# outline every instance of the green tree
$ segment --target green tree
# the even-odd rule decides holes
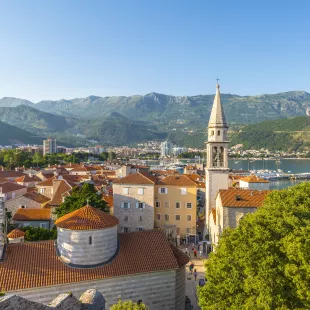
[[[110,308],[110,310],[147,310],[149,309],[146,305],[141,302],[135,303],[134,302],[130,300],[126,301],[123,301],[119,300],[117,304],[112,305]]]
[[[114,160],[116,157],[116,153],[114,152],[109,152],[108,155],[109,160]]]
[[[54,227],[51,229],[42,228],[38,227],[27,226],[25,227],[21,227],[20,229],[25,232],[25,241],[32,241],[51,240],[55,240],[57,237],[57,231],[56,227]]]
[[[215,252],[211,256],[206,265],[206,275],[207,281],[204,287],[198,289],[199,303],[203,310],[240,309],[310,309],[310,183],[304,183],[293,187],[279,191],[272,191],[265,200],[264,205],[254,213],[246,216],[237,228],[224,230]]]
[[[64,215],[74,211],[84,206],[88,203],[91,206],[97,208],[106,212],[109,212],[106,203],[102,199],[101,194],[98,194],[93,184],[85,183],[80,187],[75,187],[73,188],[71,196],[65,198],[65,201],[57,208],[55,212],[59,218]]]
[[[38,152],[37,152],[33,155],[32,160],[32,162],[37,166],[41,166],[46,163],[45,162],[45,161],[42,154]]]

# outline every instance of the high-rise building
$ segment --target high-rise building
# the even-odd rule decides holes
[[[161,143],[160,148],[161,153],[161,157],[165,157],[173,155],[172,154],[172,143],[169,141],[165,141]]]
[[[56,139],[53,139],[49,138],[45,140],[43,140],[43,155],[57,153],[57,150]]]
[[[206,202],[205,206],[206,216],[206,227],[208,231],[210,227],[209,220],[209,212],[214,208],[215,210],[216,196],[220,189],[228,189],[229,183],[228,153],[228,146],[229,142],[227,133],[228,127],[221,103],[220,88],[219,84],[217,82],[216,88],[216,92],[207,131],[208,135],[206,154],[207,155],[206,172]]]

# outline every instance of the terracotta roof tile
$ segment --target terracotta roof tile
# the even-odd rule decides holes
[[[13,171],[9,170],[11,171],[3,170],[5,171],[0,171],[0,178],[15,178],[25,175],[24,173],[17,171],[11,170]]]
[[[102,197],[102,199],[106,202],[109,207],[113,207],[113,195],[109,195],[103,194]]]
[[[69,183],[64,180],[54,180],[53,182],[53,186],[54,192],[53,196],[50,202],[51,205],[59,206],[62,202],[62,195],[72,189],[72,186],[68,184]]]
[[[258,177],[255,175],[250,175],[252,176],[248,176],[238,179],[241,181],[247,182],[250,183],[270,183],[269,181]]]
[[[172,249],[163,232],[159,230],[151,230],[147,231],[119,234],[119,241],[120,245],[118,254],[112,262],[101,267],[89,269],[70,268],[59,260],[55,252],[54,241],[33,242],[18,244],[9,244],[6,253],[3,263],[0,263],[0,286],[2,290],[7,291],[39,287],[52,286],[68,283],[73,283],[138,274],[177,269],[186,262],[185,258]]]
[[[18,184],[17,183],[7,182],[5,183],[1,183],[0,186],[0,192],[5,193],[11,192],[22,189],[26,189],[26,187]]]
[[[55,221],[55,225],[60,228],[76,230],[83,230],[100,229],[112,227],[116,226],[120,222],[117,218],[112,215],[106,213],[96,208],[87,205],[79,209],[61,217]]]
[[[30,221],[45,220],[47,221],[51,219],[51,209],[47,208],[41,209],[20,208],[18,208],[13,218],[14,221]]]
[[[41,194],[34,192],[29,192],[23,195],[23,196],[31,200],[38,202],[42,204],[47,202],[51,199]]]
[[[40,182],[41,180],[40,178],[34,175],[33,176],[25,175],[20,177],[19,177],[15,179],[15,182]]]
[[[53,186],[53,180],[57,179],[56,178],[55,176],[51,178],[48,178],[48,179],[41,182],[37,183],[37,186]]]
[[[171,244],[170,245],[170,246],[177,261],[180,268],[185,265],[189,262],[189,258],[185,253],[180,250],[175,246]]]
[[[136,172],[138,173],[131,174],[123,178],[117,180],[112,183],[119,184],[133,184],[137,185],[144,184],[154,184],[156,183],[158,179],[154,176],[147,173],[141,172]]]
[[[25,236],[25,232],[21,231],[21,230],[17,228],[13,230],[9,233],[8,233],[7,237],[12,239],[16,238],[19,238]]]
[[[268,190],[260,191],[262,190],[246,190],[238,189],[230,188],[232,189],[220,190],[219,193],[223,207],[260,207],[263,203],[267,195],[270,191]]]
[[[196,182],[194,181],[186,175],[177,175],[175,176],[169,176],[165,178],[158,182],[159,185],[165,185],[182,186],[197,186]]]

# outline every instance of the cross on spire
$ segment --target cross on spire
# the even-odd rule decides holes
[[[218,85],[218,81],[221,80],[217,77],[216,80]]]

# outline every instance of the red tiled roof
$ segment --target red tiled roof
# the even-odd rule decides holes
[[[166,177],[157,183],[160,185],[164,185],[183,186],[197,186],[197,183],[190,178],[186,175],[178,175],[174,176],[170,176]]]
[[[34,192],[29,192],[23,195],[23,196],[34,201],[38,202],[42,204],[47,202],[51,199],[41,194]]]
[[[9,291],[39,287],[54,286],[69,283],[73,283],[125,276],[169,270],[178,269],[188,261],[185,257],[171,247],[163,232],[159,230],[148,230],[148,231],[125,233],[119,234],[119,250],[118,254],[110,263],[100,267],[90,269],[86,268],[72,268],[62,263],[56,255],[54,241],[49,241],[33,242],[17,244],[9,244],[6,253],[3,263],[0,263],[0,286],[3,291]]]
[[[26,187],[18,184],[17,183],[7,182],[5,183],[1,183],[0,186],[0,194],[1,192],[3,193],[7,193],[22,189],[26,189]]]
[[[268,190],[260,191],[262,190],[246,190],[230,188],[231,189],[221,190],[220,189],[219,193],[223,207],[260,207],[263,203],[267,195],[270,191]]]
[[[158,179],[154,176],[147,173],[141,172],[136,172],[138,173],[131,174],[123,178],[117,180],[112,183],[119,184],[133,184],[137,185],[144,184],[154,184],[156,183]]]
[[[116,226],[120,222],[117,218],[105,212],[93,207],[87,205],[83,207],[59,218],[55,221],[55,225],[60,228],[76,230],[83,230],[100,229],[112,227]]]
[[[25,175],[20,177],[19,177],[15,179],[15,182],[40,182],[41,180],[40,178],[34,175],[33,176]]]
[[[65,180],[54,180],[53,185],[54,193],[52,198],[50,202],[51,205],[59,206],[62,202],[62,195],[72,189],[72,186],[68,184]]]
[[[253,175],[245,177],[238,179],[241,181],[247,182],[250,183],[270,183],[269,181],[258,177],[256,175]]]
[[[12,239],[16,238],[19,238],[25,236],[25,232],[21,231],[21,230],[17,228],[13,230],[9,233],[8,233],[7,237]]]
[[[189,262],[189,258],[185,253],[180,250],[175,246],[171,244],[170,245],[170,246],[176,259],[178,263],[179,267],[180,268],[185,265]]]
[[[109,195],[103,194],[102,197],[102,199],[106,202],[109,207],[113,207],[113,195]]]
[[[51,219],[51,209],[47,208],[41,209],[20,208],[18,208],[13,218],[14,221],[32,221],[43,220],[47,221]]]
[[[4,171],[0,171],[0,178],[15,178],[25,175],[24,173],[17,171],[11,170],[13,171],[9,170],[10,171],[5,170]]]

